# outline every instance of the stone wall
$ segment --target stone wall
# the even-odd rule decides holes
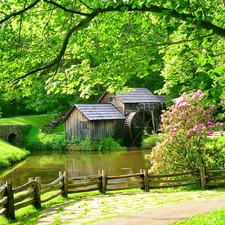
[[[1,125],[0,128],[0,139],[2,139],[16,146],[19,146],[20,140],[22,134],[21,129],[21,125]]]

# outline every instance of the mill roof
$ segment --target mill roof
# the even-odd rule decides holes
[[[117,96],[120,98],[123,103],[161,103],[160,99],[156,97],[153,93],[146,88],[132,88],[132,90],[130,92],[118,94]]]
[[[167,96],[165,95],[156,95],[157,98],[163,103],[165,103],[167,99]]]
[[[121,119],[125,119],[125,117],[111,104],[74,104],[73,108],[69,111],[71,112],[75,107],[89,120],[106,120]],[[69,112],[68,115],[70,114]]]

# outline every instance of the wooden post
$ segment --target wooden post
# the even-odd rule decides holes
[[[98,184],[99,192],[102,193],[102,180],[101,171],[102,170],[98,169],[98,173],[99,177],[98,180],[99,178],[100,183]]]
[[[68,195],[68,179],[67,172],[65,171],[62,173],[60,170],[59,173],[59,177],[63,175],[64,177],[62,183],[63,181],[63,184],[61,188],[62,192],[62,194],[60,194],[64,197],[67,197]]]
[[[142,173],[140,176],[141,179],[143,179],[143,186],[141,186],[141,190],[144,190],[145,185],[144,178],[144,174],[143,169],[140,169],[140,173]]]
[[[202,167],[198,170],[200,170],[200,185],[202,189],[206,189],[206,181],[205,168]]]
[[[36,192],[35,191],[34,186],[32,186],[27,189],[30,191]],[[28,179],[28,183],[34,180],[34,178],[33,177],[29,177]],[[28,199],[33,199],[34,197],[33,196]]]
[[[0,187],[4,185],[4,182],[2,181],[0,181]],[[0,198],[1,199],[2,199],[1,195]]]
[[[149,182],[148,175],[148,171],[146,168],[144,171],[143,169],[144,177],[144,190],[145,192],[149,192]]]
[[[102,192],[100,193],[105,194],[106,194],[106,189],[107,181],[106,177],[105,170],[102,170],[102,187],[101,188]]]
[[[7,197],[6,212],[6,217],[10,219],[15,220],[15,214],[14,201],[14,197],[12,187],[12,181],[6,181],[6,191]]]
[[[35,177],[35,182],[36,180],[34,188],[34,201],[33,205],[36,209],[41,208],[41,177]]]

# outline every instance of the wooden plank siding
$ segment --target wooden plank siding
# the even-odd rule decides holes
[[[102,97],[98,103],[101,104],[107,103],[111,103],[122,115],[126,116],[125,110],[125,106],[118,96],[111,94],[108,92],[106,92]]]
[[[85,139],[88,137],[93,141],[102,139],[103,138],[110,137],[110,135],[117,138],[123,138],[123,130],[122,128],[124,119],[123,118],[121,114],[121,119],[113,119],[91,120],[86,117],[80,110],[79,108],[75,107],[73,109],[68,116],[66,120],[66,124],[67,138],[71,140],[74,134],[77,138]]]
[[[90,129],[88,129],[90,126],[90,122],[82,113],[81,114],[77,108],[74,108],[73,112],[72,110],[66,121],[66,124],[67,138],[71,140],[74,134],[79,138],[83,136],[84,139],[89,135],[90,138]],[[80,129],[81,124],[80,122],[82,121],[87,123],[87,129]]]

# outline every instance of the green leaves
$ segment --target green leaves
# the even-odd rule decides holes
[[[209,90],[214,86],[218,88],[219,95],[224,96],[224,90],[220,84],[224,73],[224,47],[222,35],[224,24],[224,8],[219,0],[202,2],[203,1],[187,1],[183,0],[173,1],[164,0],[160,1],[150,0],[112,0],[104,1],[94,0],[78,1],[72,0],[54,1],[37,1],[35,5],[21,14],[15,14],[36,2],[31,0],[25,1],[20,0],[0,2],[0,6],[3,17],[12,16],[1,24],[0,33],[0,72],[1,76],[0,83],[1,91],[4,92],[4,97],[11,98],[32,95],[32,88],[42,79],[46,79],[47,94],[55,93],[80,94],[87,98],[108,88],[114,91],[120,90],[127,85],[149,85],[149,89],[162,88],[162,80],[166,81],[164,87],[161,91],[171,96],[178,96],[181,92],[199,89],[199,88]]]

